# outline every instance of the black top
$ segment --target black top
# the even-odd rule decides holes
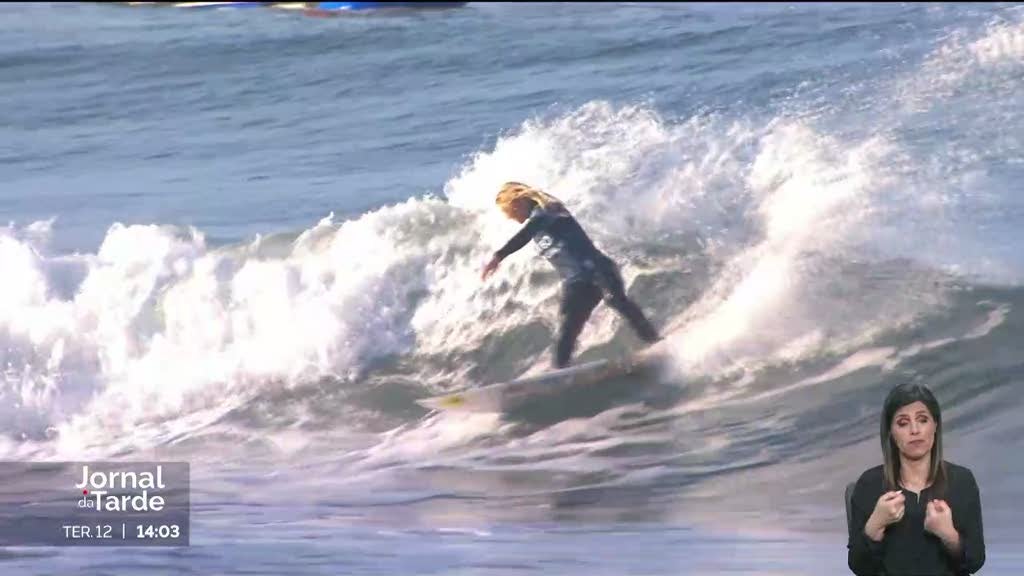
[[[879,498],[886,491],[882,465],[875,467],[864,472],[856,483],[851,502],[851,522],[848,546],[848,565],[857,576],[964,576],[977,572],[985,562],[985,552],[979,491],[972,472],[967,468],[946,462],[947,482],[944,494],[936,494],[934,486],[924,489],[919,495],[904,488],[905,510],[902,520],[887,527],[882,542],[873,542],[864,532],[865,525],[873,511]],[[962,553],[956,558],[951,556],[938,537],[923,530],[926,506],[931,499],[945,500],[951,508],[954,527],[960,535]]]
[[[547,209],[537,206],[518,233],[494,254],[502,259],[522,248],[532,239],[537,243],[543,256],[549,260],[565,281],[584,281],[592,278],[596,265],[607,259],[594,245],[583,229],[566,209],[558,207]]]

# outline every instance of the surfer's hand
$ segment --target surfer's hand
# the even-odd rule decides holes
[[[500,263],[500,259],[495,256],[486,264],[483,270],[481,277],[482,280],[485,280],[496,270]]]

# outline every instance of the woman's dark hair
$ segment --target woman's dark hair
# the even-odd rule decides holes
[[[883,457],[883,467],[885,480],[888,490],[898,490],[900,478],[900,457],[898,448],[891,434],[892,423],[896,413],[901,408],[920,400],[927,408],[936,424],[934,443],[931,450],[931,459],[928,480],[933,487],[937,498],[941,498],[945,490],[946,474],[943,458],[942,435],[942,420],[940,407],[935,397],[928,388],[920,384],[906,383],[897,386],[891,390],[885,401],[880,424],[880,435]]]

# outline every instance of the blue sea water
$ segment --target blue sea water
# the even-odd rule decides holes
[[[946,457],[974,470],[982,491],[988,559],[981,574],[1012,575],[1024,569],[1019,521],[1024,367],[1024,226],[1024,10],[1013,4],[880,4],[470,3],[457,9],[320,16],[269,8],[218,10],[41,3],[0,5],[0,361],[0,458],[5,460],[158,459],[192,463],[192,536],[189,548],[16,548],[0,552],[0,570],[9,574],[847,574],[843,488],[880,461],[876,421],[887,389],[908,379],[927,383],[943,403]],[[524,418],[430,413],[414,400],[457,388],[503,380],[548,363],[560,286],[529,246],[483,283],[478,274],[492,252],[517,230],[492,204],[497,188],[508,179],[529,182],[563,199],[599,245],[620,264],[631,295],[670,333],[666,371],[630,382],[625,396],[569,395]],[[638,340],[603,306],[580,337],[581,360],[633,349]]]

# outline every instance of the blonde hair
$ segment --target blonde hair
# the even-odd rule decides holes
[[[562,201],[540,190],[519,182],[510,181],[505,183],[499,191],[496,197],[495,202],[504,212],[509,213],[511,207],[514,202],[520,199],[526,199],[531,201],[545,210],[564,211],[566,210]]]

